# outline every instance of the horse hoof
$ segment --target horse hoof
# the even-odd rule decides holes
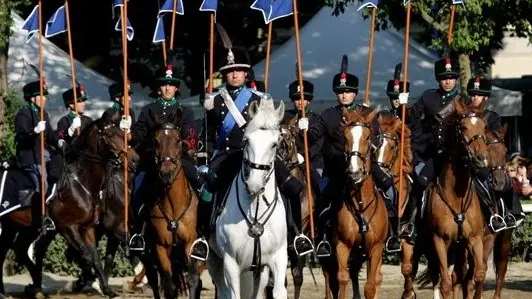
[[[109,298],[114,298],[119,297],[117,298],[121,297],[116,293],[113,291],[109,290],[105,292],[106,297]]]
[[[30,284],[26,286],[25,285],[24,292],[25,295],[33,297],[34,296],[39,292],[41,292],[41,290],[37,290],[34,286],[33,284]]]
[[[131,281],[125,281],[122,286],[122,291],[125,293],[135,293],[135,284]]]
[[[46,299],[47,297],[42,291],[38,291],[35,295],[35,299]]]

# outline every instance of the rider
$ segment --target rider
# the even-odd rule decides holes
[[[328,182],[321,195],[323,201],[331,202],[331,199],[337,199],[342,197],[346,181],[345,171],[340,171],[347,169],[345,154],[345,137],[343,132],[342,113],[342,109],[346,108],[352,110],[358,109],[369,111],[373,109],[364,104],[361,105],[354,102],[358,92],[358,77],[347,72],[347,57],[345,54],[342,58],[341,72],[334,76],[332,84],[333,88],[338,100],[338,105],[325,110],[321,115],[318,122],[310,126],[309,131],[309,139],[311,143],[324,138],[323,153],[324,162],[323,180]],[[382,190],[393,190],[393,180],[379,167],[374,163],[372,163],[372,174],[378,187]],[[323,238],[317,246],[316,253],[318,257],[323,257],[330,256],[332,248],[327,239],[326,234],[323,234]],[[396,226],[392,226],[392,231],[386,246],[389,252],[397,251],[401,247],[397,237]],[[376,136],[379,131],[379,127],[378,120],[375,118],[372,124],[372,148],[376,148],[378,143]],[[328,225],[330,215],[326,215],[330,207],[322,211],[319,218]],[[299,121],[304,124],[307,121]],[[306,126],[300,126],[304,130]],[[397,221],[391,221],[391,223],[397,223]],[[388,195],[387,199],[392,199]]]
[[[226,82],[225,88],[221,88],[215,93],[207,95],[204,105],[206,110],[207,126],[207,138],[206,142],[208,151],[212,152],[209,168],[204,175],[206,180],[201,197],[206,207],[200,220],[204,233],[208,238],[212,206],[211,201],[213,192],[217,191],[220,195],[228,187],[240,168],[242,157],[244,125],[248,120],[248,105],[255,101],[260,101],[264,94],[255,90],[246,87],[246,78],[251,68],[246,53],[235,49],[229,49],[226,63],[219,69]],[[291,176],[288,169],[280,160],[276,158],[274,167],[276,180],[282,194],[287,214],[288,223],[294,230],[298,229],[294,225],[285,199],[290,199],[291,206],[300,205],[300,199],[304,190],[303,185],[295,178]],[[297,232],[294,241],[294,249],[299,256],[311,253],[314,249],[311,241],[303,234]]]
[[[40,193],[41,179],[42,174],[45,178],[45,192],[53,191],[54,188],[48,188],[48,186],[54,186],[59,179],[61,168],[61,155],[57,153],[59,148],[64,146],[65,141],[58,139],[50,124],[48,112],[44,111],[44,120],[40,121],[40,115],[41,109],[45,109],[47,90],[46,83],[43,81],[43,96],[40,96],[40,81],[34,81],[27,84],[23,87],[23,93],[26,103],[17,113],[15,117],[16,166],[28,174],[34,186],[35,193]],[[43,174],[41,167],[41,158],[40,133],[44,132],[45,137],[44,152],[44,158],[46,162],[46,169]],[[45,226],[54,226],[50,218],[46,217],[46,221]]]
[[[136,148],[141,160],[137,169],[132,197],[132,206],[139,219],[135,223],[133,229],[134,233],[129,242],[131,250],[142,251],[144,247],[143,229],[150,206],[155,199],[151,188],[154,183],[153,179],[157,177],[154,173],[156,168],[154,164],[154,152],[153,135],[158,125],[157,118],[163,118],[177,110],[181,110],[183,118],[180,125],[183,149],[182,156],[182,164],[186,177],[194,189],[200,189],[200,184],[197,178],[197,171],[193,157],[195,153],[197,140],[194,113],[192,109],[187,107],[182,107],[176,97],[181,82],[176,75],[172,65],[168,65],[164,75],[156,79],[156,83],[159,88],[159,98],[143,107],[139,116],[133,127],[131,127],[132,118],[124,116],[120,122],[120,128],[127,131],[131,128],[130,145]],[[198,241],[192,246],[197,247]]]
[[[84,86],[80,85],[76,87],[77,101],[74,101],[74,91],[72,88],[67,90],[63,93],[63,98],[64,104],[68,111],[66,115],[59,120],[57,126],[57,137],[64,140],[69,144],[78,135],[77,131],[84,128],[93,121],[90,117],[84,115],[85,109],[85,102],[87,99]]]
[[[298,159],[300,164],[304,162],[304,151],[303,130],[307,130],[309,126],[312,126],[319,121],[319,114],[314,113],[309,106],[314,96],[314,85],[310,82],[306,80],[303,80],[304,99],[301,100],[299,81],[297,79],[289,85],[289,96],[294,105],[294,109],[286,110],[284,116],[283,123],[289,123],[294,117],[298,117],[298,124],[300,134],[296,137],[296,146],[298,153]],[[310,163],[311,177],[311,182],[316,198],[319,198],[321,178],[323,173],[323,158],[321,154],[323,139],[321,139],[313,143],[308,142],[308,147]],[[302,109],[305,109],[306,118],[302,118]]]
[[[119,112],[120,112],[120,115],[124,115],[124,94],[123,92],[124,88],[123,84],[119,83],[114,83],[108,89],[111,101],[114,102],[112,106],[106,110],[104,112],[102,116],[112,116]],[[135,121],[135,114],[131,106],[131,97],[132,93],[133,93],[131,89],[130,82],[128,82],[128,95],[127,97],[129,105],[129,114],[133,122]]]
[[[434,180],[441,169],[441,163],[445,154],[445,118],[453,112],[452,102],[456,97],[466,102],[470,101],[465,96],[460,94],[456,82],[460,75],[460,68],[457,59],[445,58],[435,62],[435,77],[439,84],[439,88],[425,91],[421,97],[412,107],[410,112],[415,123],[416,130],[412,129],[412,148],[414,156],[414,167],[416,178],[413,191],[413,195],[418,206],[421,202],[424,192],[429,183]],[[410,242],[414,241],[415,235],[414,224],[416,211],[416,207],[405,211],[407,219],[411,219],[409,224],[402,231],[400,237]],[[506,227],[503,218],[495,213],[489,219],[489,228],[494,231],[500,231]],[[488,200],[480,194],[482,204],[486,204]],[[481,170],[476,175],[480,175],[486,171]],[[476,185],[480,181],[474,180]]]
[[[469,80],[467,87],[468,94],[471,98],[472,104],[477,107],[485,107],[492,90],[491,80],[485,78],[475,77]],[[512,202],[512,213],[505,214],[504,220],[508,228],[513,228],[522,223],[525,217],[519,200]],[[486,123],[486,129],[493,131],[500,132],[502,129],[502,122],[500,116],[494,111],[486,109],[483,112],[483,118]]]
[[[390,112],[397,116],[397,117],[402,118],[402,105],[406,104],[401,91],[403,87],[404,82],[397,79],[389,80],[387,85],[386,92],[389,98],[391,107]],[[411,82],[407,82],[406,89],[406,93],[409,93],[410,83]],[[400,96],[402,97],[400,100]]]

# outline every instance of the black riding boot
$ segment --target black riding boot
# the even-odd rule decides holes
[[[522,224],[526,216],[524,212],[521,204],[520,199],[518,194],[512,191],[511,196],[511,213],[509,213],[505,216],[505,220],[508,227],[509,228],[513,228],[517,227]]]
[[[129,249],[132,251],[145,251],[145,246],[144,233],[146,226],[146,219],[148,212],[149,208],[145,205],[144,205],[133,219],[132,235],[129,241]]]
[[[418,204],[415,196],[409,197],[409,199],[401,220],[401,223],[405,223],[402,228],[398,238],[403,239],[407,242],[413,245],[415,242],[416,233],[415,230],[415,223],[417,214],[417,210]]]
[[[290,177],[280,188],[284,196],[288,200],[284,200],[285,204],[286,215],[288,228],[292,228],[296,235],[293,242],[294,250],[298,256],[303,256],[315,251],[312,243],[308,237],[302,233],[301,197],[303,193],[303,186],[295,177]],[[287,203],[289,199],[290,203]]]
[[[482,210],[487,221],[488,226],[491,232],[494,233],[501,231],[507,228],[505,221],[501,216],[495,213],[494,208],[494,204],[488,190],[482,182],[477,178],[473,178],[475,189],[480,200]]]
[[[330,218],[330,206],[322,211],[318,218],[319,227],[323,230],[320,232],[321,236],[321,240],[316,247],[315,251],[318,258],[329,257],[332,252],[332,248],[327,238],[327,232],[330,227],[331,223]],[[317,238],[320,239],[320,237]]]
[[[386,241],[385,245],[385,249],[387,253],[393,253],[397,252],[401,250],[401,245],[400,240],[398,237],[398,228],[397,205],[397,201],[398,195],[396,190],[394,186],[391,184],[385,193],[385,202],[388,214],[389,220],[389,235]]]
[[[199,175],[204,180],[204,184],[200,192],[200,200],[198,206],[197,215],[198,219],[197,224],[197,230],[200,235],[200,237],[193,242],[189,254],[191,258],[201,261],[206,261],[209,253],[209,247],[208,242],[210,230],[211,218],[214,204],[213,195],[217,185],[217,174],[211,169],[209,168],[204,171],[200,170]]]

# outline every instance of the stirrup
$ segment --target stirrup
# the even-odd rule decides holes
[[[400,252],[402,248],[400,240],[398,236],[390,236],[387,240],[385,244],[385,249],[387,253],[393,253]],[[399,249],[389,250],[389,244],[392,239],[396,239],[397,240],[399,244]]]
[[[512,218],[513,220],[514,225],[512,225],[508,226],[508,222],[505,221],[506,225],[506,229],[512,229],[517,227],[517,220],[514,215],[513,215],[509,213],[510,214],[508,214],[503,218],[509,217],[507,218]]]
[[[209,246],[207,241],[203,238],[198,238],[193,242],[191,247],[190,248],[189,256],[194,259],[205,262],[207,259],[209,255]],[[205,245],[206,249],[206,255],[205,257],[201,257],[194,254],[192,252],[197,243],[202,243]]]
[[[54,221],[48,216],[44,216],[42,219],[42,221],[41,226],[44,233],[50,231],[55,231],[56,229],[56,227]]]
[[[494,233],[496,233],[506,229],[507,228],[506,223],[503,218],[499,215],[497,214],[495,214],[491,216],[489,220],[489,226]],[[499,218],[501,222],[503,225],[504,226],[498,229],[496,231],[493,226],[493,220],[497,218]]]
[[[140,234],[136,233],[130,238],[129,245],[129,250],[134,251],[144,251],[145,249],[145,242],[143,236]],[[142,245],[140,246],[132,246],[137,242],[133,242],[136,238],[140,239]]]
[[[323,240],[317,245],[316,250],[316,256],[319,258],[329,257],[331,256],[332,248],[330,244],[327,240]],[[320,251],[318,249],[322,247],[325,247],[327,252],[329,253],[325,254],[321,254],[317,253]]]
[[[294,250],[295,252],[299,257],[304,256],[314,251],[314,247],[312,243],[309,238],[305,235],[304,234],[300,234],[294,238],[293,243]],[[304,240],[308,241],[308,244],[310,244],[310,249],[307,250],[300,253],[297,249],[296,242],[299,238],[303,238]]]

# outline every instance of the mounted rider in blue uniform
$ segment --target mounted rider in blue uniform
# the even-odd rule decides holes
[[[212,205],[212,193],[217,192],[218,196],[223,196],[241,167],[243,155],[243,136],[246,124],[249,120],[248,107],[253,101],[260,101],[264,94],[246,86],[246,79],[251,69],[247,53],[243,50],[233,48],[228,50],[227,61],[220,69],[226,84],[215,93],[207,95],[204,104],[206,111],[206,118],[207,127],[203,130],[207,132],[206,146],[211,160],[208,167],[201,168],[206,182],[201,194],[203,208],[198,209],[204,213],[199,220],[202,224],[202,229],[206,239],[209,235]],[[287,167],[282,161],[276,158],[274,167],[276,180],[286,205],[286,198],[290,201],[292,207],[299,205],[303,190],[303,185],[295,178],[291,176]],[[314,250],[312,242],[304,235],[297,231],[294,243],[294,249],[298,255],[306,255]],[[297,227],[292,223],[292,216],[288,213],[291,209],[286,209],[288,225],[296,231]]]

